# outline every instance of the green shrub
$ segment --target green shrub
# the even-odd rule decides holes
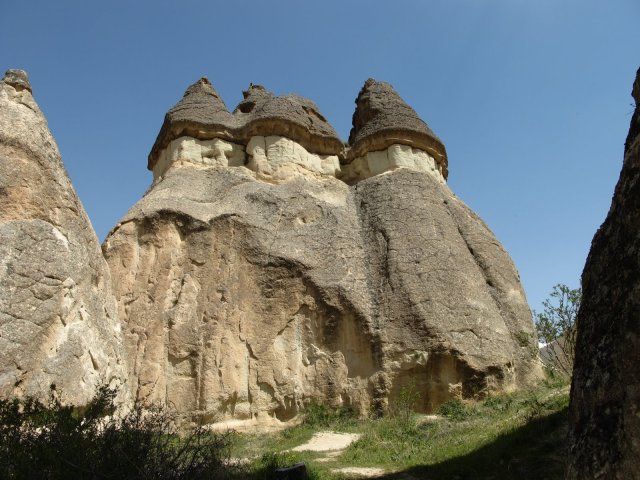
[[[521,411],[529,421],[530,421],[543,415],[546,409],[545,403],[534,393],[532,391],[523,401],[521,407]]]
[[[513,397],[506,395],[499,395],[495,396],[491,396],[485,399],[483,403],[484,406],[498,412],[503,412],[507,410],[512,406],[513,402]]]
[[[446,402],[440,406],[437,412],[439,414],[447,417],[453,420],[462,420],[471,416],[471,412],[469,410],[463,402],[457,399],[453,399]]]
[[[544,385],[548,388],[557,388],[565,386],[570,385],[571,378],[562,372],[550,365],[545,365],[544,368],[545,377],[544,380]]]
[[[230,478],[233,473],[227,458],[229,443],[227,435],[212,434],[199,427],[185,435],[179,435],[174,417],[162,408],[143,408],[139,404],[123,417],[114,416],[116,389],[102,386],[88,405],[81,409],[61,405],[53,387],[47,405],[33,399],[23,400],[0,400],[0,479],[95,479],[99,478],[122,479],[213,479]]]
[[[323,404],[311,403],[306,408],[303,423],[305,426],[314,427],[324,427],[322,428],[334,427],[338,425],[342,425],[354,422],[358,416],[357,412],[351,407],[344,407],[332,408]]]
[[[392,405],[390,405],[389,410],[390,417],[396,421],[392,423],[397,423],[400,429],[408,431],[415,428],[415,409],[421,397],[416,387],[414,382],[410,382],[410,383],[400,388],[398,397]]]
[[[553,287],[549,298],[542,302],[544,309],[540,314],[534,311],[533,315],[538,335],[538,340],[547,346],[541,352],[541,359],[549,369],[555,370],[557,374],[566,377],[567,381],[571,378],[573,367],[577,334],[576,321],[578,311],[580,307],[582,293],[580,288],[572,289],[563,284],[558,284]]]

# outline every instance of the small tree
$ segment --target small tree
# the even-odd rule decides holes
[[[546,345],[541,351],[542,361],[553,371],[569,378],[572,373],[575,349],[576,331],[575,322],[581,299],[581,289],[572,289],[563,284],[557,284],[553,288],[549,298],[543,301],[544,310],[540,313],[533,312],[539,341]]]

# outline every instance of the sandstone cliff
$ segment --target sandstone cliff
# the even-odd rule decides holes
[[[27,396],[46,397],[52,384],[61,392],[63,401],[78,404],[85,403],[95,392],[96,384],[125,383],[127,373],[122,356],[122,340],[116,314],[117,310],[107,266],[101,254],[99,242],[67,176],[55,142],[50,133],[45,119],[33,98],[27,75],[21,70],[9,70],[0,84],[0,396]]]
[[[640,478],[640,371],[637,364],[640,359],[640,298],[638,291],[640,284],[640,71],[638,71],[632,92],[636,105],[625,146],[624,161],[609,213],[594,238],[582,277],[582,303],[577,319],[578,330],[570,406],[571,436],[567,479],[593,478],[626,480]]]
[[[102,248],[114,281],[129,364],[130,383],[137,398],[170,403],[188,417],[197,414],[208,420],[272,418],[290,420],[309,401],[383,410],[406,388],[415,388],[420,395],[418,410],[431,411],[448,398],[473,396],[490,390],[513,389],[539,375],[535,336],[528,306],[513,263],[485,224],[456,197],[446,185],[447,158],[443,143],[389,85],[369,79],[359,94],[349,146],[345,147],[314,103],[297,95],[275,96],[259,86],[250,86],[243,101],[230,113],[206,78],[188,88],[182,100],[169,111],[148,160],[155,184],[110,233]]]

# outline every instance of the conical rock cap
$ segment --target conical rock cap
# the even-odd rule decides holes
[[[182,99],[166,113],[164,122],[149,156],[148,167],[152,171],[161,151],[172,141],[179,136],[186,135],[203,140],[218,138],[245,145],[254,136],[263,136],[278,135],[287,137],[299,143],[311,152],[326,155],[342,155],[343,146],[338,134],[321,113],[315,103],[303,97],[293,94],[282,96],[276,96],[261,86],[251,84],[248,90],[242,93],[244,97],[232,114],[227,110],[226,106],[207,78],[203,77],[187,89]]]
[[[349,138],[350,151],[349,158],[361,156],[371,151],[383,150],[396,143],[408,145],[427,151],[443,168],[443,175],[447,178],[448,166],[446,151],[443,143],[410,106],[401,98],[390,84],[370,78],[365,83],[356,100],[356,109],[353,116],[352,127]]]
[[[304,146],[308,150],[318,154],[337,155],[342,152],[343,145],[336,131],[321,113],[318,107],[313,101],[295,94],[276,96],[260,85],[251,84],[247,91],[243,91],[244,98],[234,110],[234,115],[242,126],[241,135],[247,140],[254,135],[280,135],[288,137]]]
[[[228,110],[224,102],[206,77],[203,77],[187,88],[181,100],[169,110],[165,116],[164,122],[149,155],[148,168],[152,170],[161,151],[174,139],[183,135],[187,135],[202,139],[208,139],[216,137],[233,140],[233,131],[237,129],[236,120]]]

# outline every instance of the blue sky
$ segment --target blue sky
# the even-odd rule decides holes
[[[24,68],[30,74],[34,95],[46,115],[71,178],[101,240],[150,185],[152,175],[146,169],[146,159],[165,114],[191,83],[206,74],[232,110],[250,82],[263,84],[277,94],[295,92],[313,99],[345,140],[348,135],[355,96],[368,76],[389,82],[445,142],[449,154],[450,188],[483,218],[515,260],[532,308],[537,309],[556,282],[577,286],[593,235],[606,215],[621,166],[624,142],[632,111],[631,85],[640,61],[640,3],[636,0],[487,0],[303,1],[66,1],[0,2],[1,68]]]

